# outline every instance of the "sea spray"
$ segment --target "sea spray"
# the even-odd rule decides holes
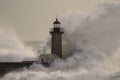
[[[82,19],[81,18],[82,15],[77,14],[77,15],[73,13],[73,14],[66,17],[66,16],[63,17],[61,23],[65,30],[65,34],[63,39],[64,41],[64,46],[66,49],[65,54],[72,54],[65,60],[56,60],[53,66],[49,68],[45,68],[43,67],[39,64],[35,64],[34,68],[32,69],[26,69],[22,71],[18,72],[12,72],[6,75],[0,80],[119,80],[120,78],[120,73],[119,75],[120,70],[119,65],[120,64],[118,60],[119,60],[120,35],[120,5],[119,3],[109,2],[106,2],[99,4],[94,12],[87,15]]]
[[[29,49],[25,47],[26,46],[22,43],[23,42],[19,40],[15,32],[11,29],[8,30],[4,29],[0,29],[0,62],[17,62],[27,60],[34,59],[35,58],[35,54],[33,54],[32,50]]]

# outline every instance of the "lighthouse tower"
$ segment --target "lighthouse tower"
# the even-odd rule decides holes
[[[51,40],[51,53],[56,55],[60,58],[64,57],[62,55],[62,35],[64,32],[62,27],[61,29],[61,25],[59,24],[61,24],[59,20],[58,22],[58,20],[56,17],[56,21],[53,22],[53,27],[50,31],[51,37],[52,35]]]

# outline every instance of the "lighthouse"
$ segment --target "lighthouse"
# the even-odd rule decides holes
[[[62,26],[61,28],[61,23],[60,22],[56,17],[56,19],[53,23],[53,27],[51,28],[49,32],[51,35],[51,54],[45,53],[40,55],[38,63],[41,63],[43,66],[48,67],[52,64],[53,61],[59,58],[63,59],[61,58],[63,58],[62,51],[62,36],[64,32]]]
[[[63,57],[62,52],[62,35],[64,32],[63,27],[62,29],[60,21],[56,18],[56,19],[53,23],[53,27],[50,31],[51,37],[51,54],[55,54],[56,55],[60,58],[62,58]]]

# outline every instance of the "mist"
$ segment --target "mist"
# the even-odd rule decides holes
[[[33,50],[29,48],[24,45],[23,41],[18,38],[14,30],[15,29],[10,28],[12,29],[2,28],[0,30],[0,62],[19,62],[27,60],[31,61],[29,60],[34,60],[36,57],[35,53],[33,52],[35,51],[31,51]]]
[[[56,60],[50,68],[46,68],[40,65],[41,64],[36,64],[32,65],[29,69],[25,69],[19,72],[12,72],[4,76],[1,80],[50,80],[99,80],[119,80],[120,78],[120,62],[119,64],[120,58],[119,60],[120,54],[120,29],[119,24],[120,26],[120,3],[119,3],[112,1],[106,1],[108,2],[98,3],[96,4],[94,9],[89,13],[87,14],[83,14],[76,12],[67,13],[62,17],[61,18],[62,27],[65,29],[65,33],[63,37],[63,47],[64,51],[63,52],[65,56],[70,56],[65,60]]]

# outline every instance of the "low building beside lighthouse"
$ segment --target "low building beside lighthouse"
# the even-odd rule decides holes
[[[64,32],[63,27],[62,29],[60,21],[56,18],[56,21],[53,22],[53,28],[50,29],[51,39],[51,54],[44,54],[40,55],[39,59],[41,64],[43,64],[45,66],[49,66],[55,59],[60,58],[60,59],[63,58],[62,47],[62,36]]]

